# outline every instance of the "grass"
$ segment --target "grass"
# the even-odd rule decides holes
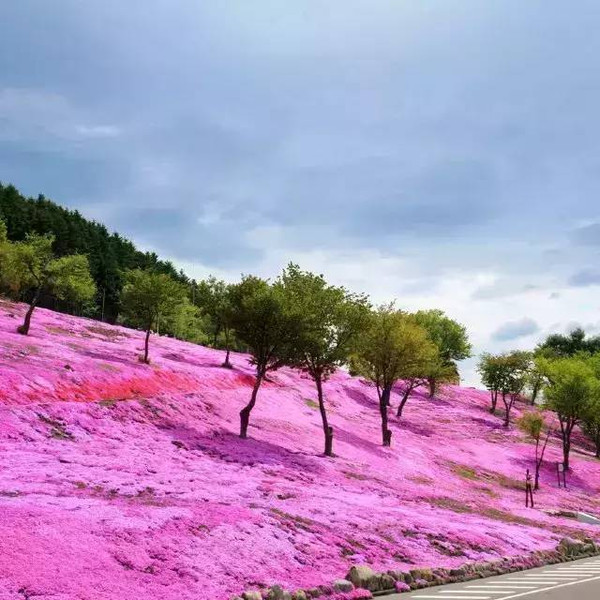
[[[318,409],[319,407],[318,403],[311,399],[305,399],[304,401],[307,406],[312,409]]]

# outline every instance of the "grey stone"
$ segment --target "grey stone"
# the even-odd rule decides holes
[[[334,581],[333,586],[335,590],[342,592],[349,592],[354,589],[354,585],[352,582],[345,579],[341,579]]]
[[[243,600],[262,600],[262,596],[261,593],[255,590],[248,590],[250,591],[245,591],[242,595]]]
[[[368,587],[369,582],[374,578],[375,574],[369,566],[365,565],[356,565],[351,568],[346,577],[354,586],[366,589],[370,589]]]

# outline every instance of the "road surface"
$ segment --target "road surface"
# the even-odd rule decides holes
[[[384,598],[391,600],[510,600],[520,598],[527,600],[600,600],[600,557],[572,562],[559,564],[536,569],[461,583],[423,589],[409,593],[396,594]]]

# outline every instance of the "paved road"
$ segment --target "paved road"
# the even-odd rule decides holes
[[[405,594],[395,594],[384,598],[391,600],[506,600],[520,598],[535,600],[600,600],[600,558],[595,558],[561,564],[500,576],[420,590]]]

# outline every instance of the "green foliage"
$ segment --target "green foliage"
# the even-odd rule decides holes
[[[345,288],[329,285],[322,276],[301,270],[297,265],[290,264],[283,273],[279,281],[284,291],[286,308],[300,326],[294,346],[293,364],[309,374],[315,382],[325,438],[325,455],[332,455],[332,431],[329,426],[323,396],[322,383],[340,366],[347,363],[352,350],[356,345],[358,336],[364,328],[369,314],[369,306],[365,297],[348,292]]]
[[[310,374],[313,379],[324,381],[341,365],[346,364],[353,349],[356,345],[358,336],[365,327],[369,314],[369,304],[364,296],[351,293],[344,288],[329,285],[322,276],[301,270],[297,265],[290,264],[279,279],[284,291],[287,310],[301,325],[295,345],[295,355],[293,359],[296,366]]]
[[[472,347],[469,341],[467,332],[464,326],[446,316],[443,311],[436,309],[415,312],[414,316],[416,323],[424,328],[428,333],[430,338],[438,348],[440,360],[445,364],[450,364],[463,359],[468,358],[471,354]]]
[[[530,411],[523,414],[517,422],[518,428],[535,441],[539,442],[543,431],[546,427],[546,423],[543,414],[537,411]]]
[[[582,352],[592,353],[596,353],[600,352],[600,336],[587,338],[583,329],[578,327],[574,329],[567,335],[559,334],[552,334],[542,343],[536,348],[536,355],[548,358],[570,357]]]
[[[18,331],[24,334],[28,333],[33,312],[43,294],[74,304],[90,301],[96,293],[95,285],[91,277],[87,257],[80,255],[72,255],[55,258],[53,251],[54,237],[49,235],[43,236],[29,234],[24,241],[12,243],[4,241],[0,250],[2,267],[2,282],[14,293],[18,293],[29,301],[30,307],[26,314],[25,321]]]
[[[273,371],[285,365],[294,364],[296,355],[295,350],[299,338],[301,323],[297,316],[291,313],[286,304],[284,287],[279,281],[274,284],[255,276],[244,276],[241,282],[232,288],[231,297],[233,311],[232,325],[238,337],[247,347],[251,355],[251,363],[256,367],[256,380],[249,403],[240,412],[240,437],[246,438],[250,414],[256,402],[257,394],[262,381],[269,371]]]
[[[144,361],[148,363],[148,341],[151,330],[158,330],[161,320],[168,325],[180,309],[186,299],[187,293],[187,288],[167,274],[135,269],[125,273],[125,283],[122,296],[122,308],[124,317],[127,324],[143,329],[146,333],[146,339]]]
[[[569,459],[573,429],[593,410],[594,403],[600,392],[600,382],[596,368],[597,360],[585,355],[580,355],[572,357],[553,359],[540,359],[539,365],[548,383],[545,390],[546,407],[556,413],[560,423],[563,446],[563,453],[565,468],[569,469]]]
[[[0,219],[6,224],[8,240],[14,241],[24,241],[28,234],[47,235],[54,236],[53,252],[56,257],[78,254],[88,256],[90,272],[98,290],[90,314],[114,322],[118,314],[121,290],[124,283],[122,273],[131,269],[140,268],[165,273],[182,283],[190,284],[189,280],[169,262],[159,260],[156,254],[140,252],[131,242],[116,233],[111,233],[101,224],[85,219],[79,212],[63,208],[41,196],[36,199],[24,198],[13,185],[0,185]],[[67,302],[57,303],[54,296],[41,294],[38,305],[72,312],[76,309]]]
[[[198,282],[194,292],[194,302],[200,309],[205,319],[205,331],[213,347],[226,349],[227,353],[224,365],[229,366],[229,350],[236,345],[235,332],[233,328],[233,302],[234,286],[211,276],[208,280]]]
[[[438,348],[431,340],[426,330],[418,324],[413,316],[397,310],[390,304],[371,312],[366,330],[361,336],[357,351],[353,358],[353,368],[360,374],[373,382],[377,388],[382,426],[383,445],[391,445],[391,432],[387,426],[391,390],[398,380],[413,380],[427,378],[431,373],[432,365],[439,361]],[[398,412],[399,416],[409,395],[405,395]]]
[[[417,376],[426,376],[427,370],[437,355],[437,348],[430,339],[426,330],[418,324],[411,315],[397,310],[391,305],[385,305],[372,312],[366,331],[361,337],[354,363],[355,368],[364,377],[374,382],[378,389],[391,389],[398,380]]]

